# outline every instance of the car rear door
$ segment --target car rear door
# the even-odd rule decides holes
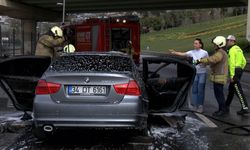
[[[0,60],[0,85],[1,87],[6,93],[12,101],[14,105],[17,110],[26,111],[30,111],[32,110],[34,95],[35,97],[35,88],[39,79],[46,70],[50,64],[52,62],[51,61],[50,57],[40,56],[18,56],[20,57],[16,57],[8,58]]]
[[[146,84],[146,88],[148,93],[149,99],[149,108],[151,112],[158,112],[162,113],[175,111],[179,108],[185,103],[196,73],[195,65],[192,65],[192,58],[175,56],[171,55],[165,55],[161,56],[147,57],[143,58],[143,79]]]

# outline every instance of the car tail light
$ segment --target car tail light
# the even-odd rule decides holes
[[[36,95],[49,94],[53,94],[58,92],[61,86],[61,84],[48,82],[45,80],[39,80],[39,81],[36,87]]]
[[[117,94],[126,95],[133,95],[137,96],[141,95],[141,91],[136,81],[134,80],[130,80],[129,83],[119,84],[114,85],[114,88]]]
[[[117,94],[125,95],[128,85],[128,83],[124,83],[126,84],[118,84],[114,85],[114,88]]]
[[[141,91],[136,81],[132,80],[131,80],[128,85],[128,87],[126,93],[128,95],[141,95]]]

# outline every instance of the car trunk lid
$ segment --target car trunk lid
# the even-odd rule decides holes
[[[124,98],[124,94],[120,94],[116,92],[115,85],[129,83],[131,74],[126,74],[104,73],[98,74],[100,73],[62,73],[64,74],[58,73],[47,73],[45,74],[46,78],[47,83],[48,82],[61,84],[61,88],[57,93],[53,94],[51,94],[51,97],[55,102],[60,103],[107,103],[111,104],[118,103]]]

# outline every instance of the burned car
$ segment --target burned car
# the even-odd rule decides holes
[[[8,58],[0,62],[0,85],[6,92],[12,101],[16,109],[23,111],[33,111],[33,130],[36,137],[42,139],[49,135],[57,129],[72,128],[78,127],[83,128],[98,128],[135,129],[143,132],[147,127],[147,120],[149,112],[159,113],[166,112],[173,112],[184,104],[195,74],[195,69],[188,59],[171,56],[149,57],[143,59],[142,69],[140,73],[130,56],[123,54],[109,52],[107,53],[84,53],[66,54],[51,62],[50,58],[38,56],[27,56]],[[168,71],[171,71],[174,75],[168,76]]]

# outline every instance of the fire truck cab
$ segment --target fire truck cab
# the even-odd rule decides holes
[[[128,41],[132,41],[132,46],[136,54],[133,58],[137,64],[139,63],[140,53],[140,29],[139,18],[135,16],[126,16],[122,17],[99,18],[95,18],[87,19],[81,23],[73,25],[68,26],[65,28],[70,28],[72,32],[72,35],[70,39],[68,39],[70,44],[72,44],[76,47],[76,51],[80,52],[83,51],[118,51],[121,49],[127,48]]]

